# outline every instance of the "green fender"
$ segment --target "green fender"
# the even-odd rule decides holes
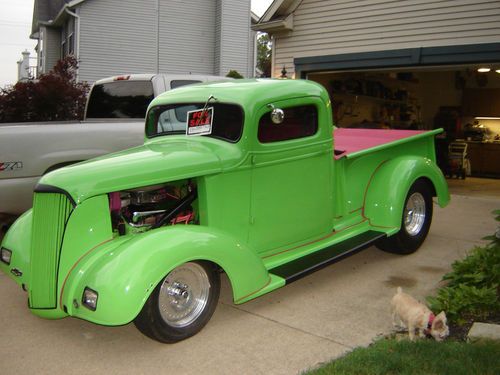
[[[441,171],[434,162],[426,158],[413,156],[409,157],[402,156],[384,162],[379,165],[374,172],[369,182],[365,196],[364,211],[364,217],[367,218],[372,226],[385,230],[390,235],[397,233],[400,228],[404,202],[411,186],[418,179],[423,178],[428,180],[432,184],[438,199],[438,204],[442,207],[446,206],[449,202],[450,198],[446,181]]]
[[[0,262],[0,270],[13,279],[18,285],[28,284],[30,279],[31,234],[32,226],[32,209],[29,209],[14,222],[3,239],[1,246],[9,249],[12,253],[10,265]],[[14,268],[22,272],[22,276],[15,276],[9,271]]]
[[[136,235],[119,237],[112,241],[103,244],[83,258],[71,272],[63,289],[62,302],[70,315],[104,325],[120,325],[128,323],[136,317],[156,285],[172,270],[183,263],[195,260],[204,260],[216,263],[226,272],[231,283],[235,302],[246,299],[250,295],[256,294],[270,283],[270,276],[256,253],[235,239],[220,231],[197,225],[178,225],[161,228]],[[81,305],[82,296],[85,286],[98,292],[97,311],[92,311]]]

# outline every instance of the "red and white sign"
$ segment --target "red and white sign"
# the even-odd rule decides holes
[[[213,107],[192,111],[187,112],[187,135],[202,135],[211,134],[212,130],[212,125],[214,109]]]

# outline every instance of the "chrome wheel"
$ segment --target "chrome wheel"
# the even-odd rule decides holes
[[[200,264],[190,262],[179,266],[169,273],[162,283],[158,298],[158,305],[161,316],[166,323],[173,327],[180,328],[188,326],[198,319],[203,312],[208,302],[210,294],[210,283],[209,278],[205,270]]]
[[[424,225],[426,216],[426,204],[425,200],[423,196],[420,192],[414,192],[408,199],[406,205],[404,213],[404,225],[406,230],[409,235],[414,236],[418,235],[421,231]]]

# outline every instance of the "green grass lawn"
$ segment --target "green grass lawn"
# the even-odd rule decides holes
[[[307,375],[346,374],[416,374],[483,375],[500,375],[500,342],[494,341],[473,344],[453,341],[447,341],[439,343],[432,340],[419,340],[413,343],[408,340],[397,341],[393,339],[383,339],[366,348],[359,348],[343,357],[333,361],[318,369],[308,372]]]

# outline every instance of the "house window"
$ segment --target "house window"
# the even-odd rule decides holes
[[[314,135],[318,129],[318,121],[317,110],[314,105],[307,105],[303,106],[284,108],[284,119],[282,123],[276,125],[271,119],[271,111],[262,116],[259,122],[258,133],[258,140],[262,143],[268,143],[295,139],[302,138]]]
[[[69,18],[63,27],[61,31],[61,57],[63,58],[68,55],[74,54],[75,50],[74,44],[75,44],[74,40],[75,28],[75,23],[73,18]]]

